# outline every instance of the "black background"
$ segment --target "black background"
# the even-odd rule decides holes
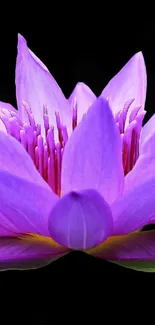
[[[142,51],[144,56],[147,70],[148,82],[146,109],[148,111],[145,121],[155,112],[155,102],[154,98],[155,90],[155,23],[153,18],[149,15],[135,12],[132,7],[131,13],[128,12],[128,8],[124,7],[124,12],[115,13],[115,9],[111,3],[111,8],[106,9],[104,5],[93,7],[93,13],[89,13],[88,8],[83,9],[83,5],[76,3],[70,8],[71,12],[66,13],[59,2],[60,9],[49,9],[49,7],[41,8],[41,12],[38,13],[38,8],[32,13],[29,5],[27,13],[23,15],[25,8],[23,3],[23,12],[15,17],[12,12],[12,19],[5,20],[5,23],[1,23],[0,34],[0,100],[16,106],[14,75],[15,71],[16,52],[17,42],[17,33],[19,32],[27,39],[29,48],[43,61],[59,84],[67,98],[78,81],[84,81],[93,91],[98,96],[107,83],[137,51]],[[112,278],[119,274],[123,276],[133,275],[137,272],[122,268],[107,262],[91,257],[79,252],[74,252],[44,268],[30,271],[9,271],[0,273],[1,290],[12,292],[26,292],[26,296],[31,289],[36,290],[38,285],[43,288],[48,284],[49,292],[52,291],[56,272],[65,281],[74,287],[76,276],[83,275],[95,277],[96,272],[101,275],[102,279]],[[143,278],[148,278],[150,274],[141,274]],[[68,275],[70,279],[65,280],[64,272]]]

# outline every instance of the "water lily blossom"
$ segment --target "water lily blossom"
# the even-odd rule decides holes
[[[139,230],[144,226],[155,222],[155,151],[153,146],[155,135],[154,116],[142,127],[143,120],[146,113],[144,109],[146,96],[146,71],[143,56],[141,52],[134,55],[115,77],[111,79],[98,98],[93,93],[89,87],[83,83],[77,84],[70,97],[66,99],[58,85],[46,67],[27,46],[25,39],[19,34],[18,39],[18,50],[16,68],[16,93],[18,110],[6,103],[0,102],[0,269],[20,269],[41,267],[63,256],[73,250],[80,250],[97,257],[139,270],[148,271],[155,271],[155,230],[143,232]]]

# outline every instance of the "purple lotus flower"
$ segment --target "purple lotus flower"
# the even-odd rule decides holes
[[[18,40],[18,51],[16,69],[16,92],[18,111],[9,104],[0,102],[0,258],[0,269],[17,268],[35,268],[49,263],[74,249],[136,269],[150,271],[155,270],[155,231],[139,231],[143,226],[155,222],[155,151],[154,146],[155,130],[154,126],[155,115],[142,127],[143,120],[146,112],[144,110],[146,94],[146,73],[144,60],[141,52],[134,55],[130,60],[108,84],[97,99],[93,92],[84,84],[78,82],[69,99],[65,98],[61,90],[43,63],[29,50],[23,37],[19,35]]]

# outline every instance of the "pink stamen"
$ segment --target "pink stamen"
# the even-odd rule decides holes
[[[134,99],[131,99],[127,101],[124,106],[123,113],[123,119],[124,125],[125,127],[125,123],[127,116],[127,112],[128,114],[129,109],[134,101]]]
[[[43,168],[44,168],[43,173],[43,177],[47,183],[48,179],[48,149],[46,143],[44,146],[43,161]]]
[[[60,117],[58,112],[55,113],[57,126],[58,132],[59,142],[61,146],[62,149],[63,145],[63,125],[61,124]]]
[[[63,126],[62,131],[63,137],[63,139],[64,147],[68,139],[68,135],[67,128],[64,126]]]
[[[38,146],[37,145],[37,131],[35,131],[33,132],[34,138],[34,147]]]
[[[57,193],[56,191],[55,176],[56,176],[55,173],[54,159],[54,155],[52,153],[48,159],[48,183],[49,185],[55,193]]]
[[[0,117],[5,126],[8,133],[9,135],[10,133],[10,125],[8,116],[4,114],[1,114]]]
[[[43,144],[43,139],[41,135],[39,135],[38,138],[38,158],[39,162],[38,162],[39,164],[38,169],[41,175],[43,176],[43,156],[44,158],[43,151],[44,151]]]
[[[136,130],[137,129],[133,129],[131,138],[131,142],[130,155],[130,170],[132,169],[136,161],[136,149],[135,151],[136,147],[137,142],[136,144],[137,137]]]
[[[56,147],[55,152],[55,162],[56,166],[55,164],[57,178],[56,179],[56,191],[60,197],[61,189],[61,150],[60,143],[57,143],[55,147]]]
[[[23,125],[27,135],[28,147],[28,152],[33,160],[34,160],[35,154],[34,139],[34,132],[32,126],[31,126],[26,123],[23,124],[25,125]]]
[[[141,108],[141,106],[134,108],[131,113],[129,117],[129,123],[131,123],[136,117],[138,113]]]
[[[19,142],[20,140],[20,126],[18,122],[18,119],[15,117],[11,117],[10,119],[9,117],[10,130],[10,134],[15,137]]]
[[[116,122],[120,123],[119,124],[120,133],[124,133],[125,129],[125,124],[128,111],[130,107],[134,100],[135,99],[130,99],[132,100],[127,101],[124,106],[124,108],[117,113],[115,117]]]
[[[77,107],[76,105],[73,109],[73,113],[72,122],[72,129],[74,130],[77,125]]]
[[[49,119],[47,109],[44,105],[43,109],[43,113],[44,125],[46,136],[47,138],[47,133],[49,129]]]
[[[47,144],[50,155],[51,153],[52,155],[55,147],[54,138],[54,129],[52,128],[50,128],[47,133]]]
[[[129,146],[128,144],[124,139],[123,144],[123,160],[124,172],[125,176],[127,174],[129,169],[128,156]]]
[[[1,110],[3,114],[9,117],[11,117],[11,116],[10,112],[6,109],[5,108]]]
[[[24,130],[20,130],[20,137],[21,141],[20,141],[23,146],[27,151],[28,149],[28,145],[27,136],[25,130],[23,129]]]
[[[24,101],[22,103],[26,111],[29,121],[29,122],[33,129],[34,131],[36,128],[36,126],[35,121],[30,108],[28,104]]]
[[[39,169],[39,157],[38,150],[38,146],[36,146],[35,149],[35,164],[37,169]]]
[[[41,125],[40,124],[36,124],[36,132],[37,136],[41,134]]]

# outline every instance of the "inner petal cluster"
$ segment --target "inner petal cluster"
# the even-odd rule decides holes
[[[49,124],[48,108],[43,106],[43,115],[45,138],[42,136],[41,125],[36,122],[29,105],[23,101],[23,105],[28,117],[29,123],[22,121],[16,112],[12,111],[10,112],[6,109],[2,109],[0,113],[0,117],[6,128],[7,133],[16,138],[24,147],[31,157],[37,169],[43,178],[49,185],[55,193],[59,196],[61,195],[61,174],[62,158],[65,145],[68,139],[68,132],[66,126],[62,124],[60,116],[58,112],[55,112],[57,130],[55,130],[53,126]],[[130,107],[134,100],[129,100],[124,106],[114,117],[122,138],[122,159],[125,175],[131,171],[139,155],[139,140],[143,119],[145,115],[146,111],[140,111],[140,107],[133,108],[128,118],[128,122],[126,125],[127,119],[127,114]],[[72,110],[72,130],[74,130],[77,125],[77,115],[78,113],[76,100]],[[55,131],[58,133],[58,142],[55,141]]]

